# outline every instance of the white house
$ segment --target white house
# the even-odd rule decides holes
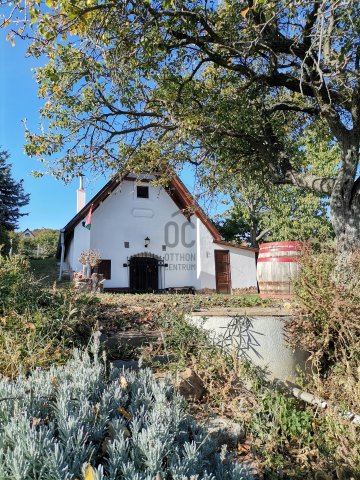
[[[215,291],[223,293],[231,293],[242,289],[257,288],[255,255],[257,250],[244,246],[235,246],[222,240],[220,234],[178,177],[174,176],[166,188],[151,184],[152,176],[143,176],[140,181],[135,175],[115,176],[85,205],[85,193],[80,180],[80,187],[77,191],[77,213],[61,231],[62,245],[58,253],[62,250],[62,265],[73,271],[81,271],[82,267],[78,260],[81,251],[92,248],[100,252],[102,261],[98,268],[98,273],[103,273],[106,279],[105,288],[114,291],[147,292],[188,287],[198,291]],[[92,206],[91,225],[90,230],[83,225]]]
[[[35,238],[35,236],[31,230],[27,228],[28,229],[25,229],[22,233],[21,231],[20,236],[24,237],[25,238]]]

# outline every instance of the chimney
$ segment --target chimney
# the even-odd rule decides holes
[[[85,191],[83,187],[83,175],[80,175],[79,178],[80,179],[79,190],[78,188],[76,192],[77,194],[77,209],[76,211],[77,213],[85,206],[86,202],[86,195]]]

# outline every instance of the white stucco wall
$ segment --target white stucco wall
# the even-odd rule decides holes
[[[199,262],[198,260],[197,273],[197,289],[210,289],[215,290],[216,288],[215,269],[213,237],[199,218],[196,219],[197,233],[197,247]]]
[[[82,266],[78,260],[79,257],[82,250],[86,250],[90,248],[90,234],[89,230],[83,227],[81,222],[85,220],[85,216],[84,218],[74,229],[74,237],[69,246],[66,253],[66,260],[73,271],[82,271]]]
[[[222,250],[229,250],[230,254],[231,275],[232,287],[234,289],[239,289],[251,287],[257,287],[255,252],[251,251],[218,244],[215,244],[215,249]]]
[[[83,248],[92,248],[100,251],[102,258],[111,260],[111,280],[106,280],[105,287],[128,288],[128,268],[122,267],[129,257],[144,252],[148,252],[162,257],[168,265],[165,271],[165,287],[196,286],[196,230],[195,225],[187,220],[169,196],[163,189],[144,183],[136,183],[132,181],[125,181],[106,198],[92,214],[92,226],[90,232],[80,224],[75,228],[74,237],[75,246],[72,263],[79,271],[80,267],[76,259]],[[137,185],[149,185],[149,199],[137,198],[135,189]],[[146,249],[143,242],[146,237],[150,237],[150,244]],[[163,275],[161,274],[160,287],[163,287]],[[129,242],[129,248],[125,248],[124,242]],[[166,252],[162,249],[166,245]],[[90,245],[85,246],[88,240]],[[162,274],[164,269],[160,268]]]
[[[216,290],[214,249],[230,250],[232,288],[243,288],[256,285],[256,276],[255,253],[215,244],[212,235],[200,219],[193,215],[190,222],[182,213],[165,190],[150,184],[125,180],[98,206],[92,215],[92,226],[90,231],[82,226],[83,218],[74,229],[74,238],[66,252],[66,259],[74,271],[81,271],[82,267],[78,260],[81,251],[90,248],[99,250],[102,258],[111,260],[111,279],[105,281],[105,288],[127,288],[129,284],[129,269],[123,266],[131,256],[147,251],[163,258],[168,267],[160,269],[161,276],[158,288],[192,286],[198,289]],[[149,186],[149,199],[137,198],[136,185]],[[143,242],[146,237],[150,237],[150,244],[146,249]],[[129,242],[129,248],[125,248],[124,242]]]
[[[65,261],[69,266],[72,270],[73,267],[72,267],[74,263],[74,243],[73,238],[70,243],[69,243],[66,251],[65,252]]]
[[[199,262],[198,263],[198,288],[202,289],[206,288],[211,289],[216,289],[215,268],[215,250],[229,250],[230,254],[231,284],[233,289],[239,289],[257,286],[256,271],[255,252],[249,250],[232,247],[214,243],[212,236],[200,219],[197,219],[197,245]]]

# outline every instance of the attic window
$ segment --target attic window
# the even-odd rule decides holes
[[[137,186],[137,198],[149,198],[149,187],[147,186]]]

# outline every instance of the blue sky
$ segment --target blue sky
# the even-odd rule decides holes
[[[75,200],[74,185],[65,185],[48,176],[38,179],[32,177],[31,172],[39,169],[39,163],[25,155],[23,151],[24,140],[24,128],[22,121],[25,117],[31,127],[36,127],[39,122],[39,116],[38,111],[41,104],[37,96],[37,88],[32,69],[36,66],[34,59],[25,57],[26,47],[24,43],[17,41],[14,48],[10,43],[5,41],[5,32],[1,30],[0,35],[0,144],[2,148],[10,153],[12,166],[13,177],[17,179],[24,179],[24,191],[31,194],[30,204],[23,210],[30,213],[19,221],[19,229],[48,227],[49,228],[58,228],[65,225],[74,212]]]
[[[19,222],[19,230],[40,228],[44,227],[58,229],[64,226],[75,213],[76,198],[75,193],[79,180],[75,180],[70,184],[66,185],[47,174],[41,178],[34,178],[31,172],[42,169],[40,163],[25,155],[23,149],[25,141],[23,120],[26,118],[28,126],[33,130],[37,129],[40,123],[39,110],[42,104],[37,95],[37,87],[34,77],[33,69],[40,64],[33,58],[26,58],[26,44],[17,39],[15,47],[5,40],[6,33],[1,29],[0,34],[0,146],[11,154],[11,158],[13,177],[18,180],[23,179],[25,192],[31,195],[30,204],[23,210],[30,214],[21,218]],[[87,199],[89,200],[108,179],[102,178],[86,180]],[[193,190],[193,180],[191,170],[186,168],[181,178],[189,188]],[[217,213],[221,207],[213,202],[206,202],[205,205],[210,209],[209,213]]]

